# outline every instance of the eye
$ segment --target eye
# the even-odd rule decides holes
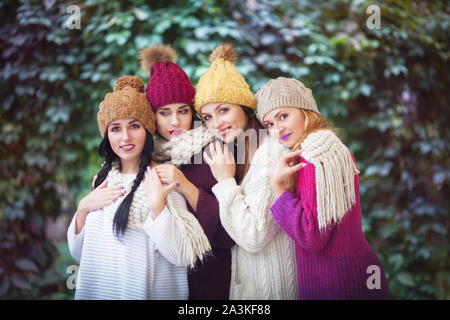
[[[163,111],[158,111],[158,114],[162,116],[166,116],[169,114],[167,112]]]
[[[121,129],[120,128],[119,126],[113,126],[115,127],[111,127],[110,131],[113,132],[117,132]]]
[[[272,123],[268,123],[265,125],[267,129],[271,128],[273,124]]]
[[[288,114],[284,114],[280,115],[280,120],[285,120],[288,116]]]
[[[131,126],[131,128],[138,129],[141,127],[138,123],[133,123]]]
[[[220,114],[223,114],[227,112],[228,110],[228,108],[221,108],[219,111]]]
[[[205,115],[207,116],[203,116],[203,118],[206,122],[207,121],[211,119],[211,116],[209,115]]]
[[[183,114],[187,114],[189,110],[190,109],[185,109],[183,110],[182,110],[178,113],[185,115]]]

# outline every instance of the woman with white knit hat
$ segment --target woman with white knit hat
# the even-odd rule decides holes
[[[269,184],[270,169],[275,165],[281,151],[281,145],[268,137],[262,140],[259,130],[262,126],[255,116],[256,100],[244,78],[240,75],[235,66],[236,54],[232,46],[228,44],[223,44],[215,49],[210,57],[211,67],[199,80],[195,97],[195,108],[205,121],[207,128],[219,140],[209,146],[210,155],[204,152],[204,157],[218,183],[212,189],[220,204],[220,219],[224,228],[237,244],[232,250],[232,271],[230,291],[230,299],[298,299],[298,293],[294,242],[283,231],[271,215],[270,208],[275,199]],[[237,144],[237,154],[233,155],[231,150]],[[244,155],[239,153],[245,149]]]
[[[258,116],[269,131],[270,135],[292,151],[288,154],[282,157],[270,180],[271,188],[278,198],[271,208],[273,216],[286,233],[295,241],[297,258],[299,293],[299,299],[386,299],[390,295],[382,265],[365,238],[362,230],[358,172],[353,156],[348,149],[336,135],[326,120],[319,112],[311,91],[298,80],[280,77],[270,81],[256,93]]]

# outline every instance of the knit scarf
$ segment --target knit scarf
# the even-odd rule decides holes
[[[321,130],[308,135],[301,145],[302,153],[302,157],[315,166],[317,206],[319,229],[322,230],[328,226],[333,222],[339,223],[344,216],[351,208],[355,204],[356,200],[354,177],[359,172],[353,160],[349,150],[335,134],[335,133],[329,130]]]
[[[211,251],[211,246],[201,226],[196,218],[188,211],[174,206],[170,193],[166,196],[166,205],[171,215],[173,226],[180,232],[180,240],[175,244],[175,248],[179,261],[192,268],[195,266],[197,258],[201,260]],[[128,227],[133,228],[142,228],[150,212],[144,185],[143,179],[135,192],[133,198],[130,208],[128,220]],[[131,190],[134,180],[126,177],[120,173],[118,163],[114,162],[112,168],[108,174],[108,186],[116,186],[123,185],[126,193],[114,203],[104,208],[105,214],[113,219],[116,212],[122,201]]]
[[[154,143],[154,149],[152,157],[155,161],[162,162],[169,161],[174,165],[178,167],[184,164],[190,164],[191,158],[196,154],[202,151],[202,149],[214,140],[214,136],[202,125],[186,132],[179,136],[174,137],[169,141],[157,135],[153,135]]]

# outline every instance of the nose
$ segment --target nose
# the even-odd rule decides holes
[[[220,128],[223,124],[223,121],[220,119],[216,117],[214,117],[213,120],[213,124],[215,129],[216,129]]]
[[[276,122],[272,127],[273,133],[278,137],[282,134],[283,130],[282,126],[281,128]]]
[[[129,138],[129,133],[127,128],[124,128],[122,131],[122,140],[127,141]]]
[[[173,126],[178,126],[179,124],[179,120],[177,115],[175,113],[171,118],[170,124]]]

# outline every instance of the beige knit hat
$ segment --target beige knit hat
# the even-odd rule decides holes
[[[293,78],[278,77],[277,79],[272,79],[257,92],[256,94],[258,117],[261,122],[265,114],[271,110],[282,107],[296,107],[302,109],[311,110],[320,114],[313,96],[311,90],[305,87],[303,83]]]
[[[155,132],[155,116],[145,94],[145,86],[142,80],[136,76],[125,75],[118,78],[114,87],[114,93],[107,93],[104,99],[100,104],[97,116],[99,129],[102,137],[104,137],[108,124],[118,119],[130,118],[137,119],[153,136]]]

